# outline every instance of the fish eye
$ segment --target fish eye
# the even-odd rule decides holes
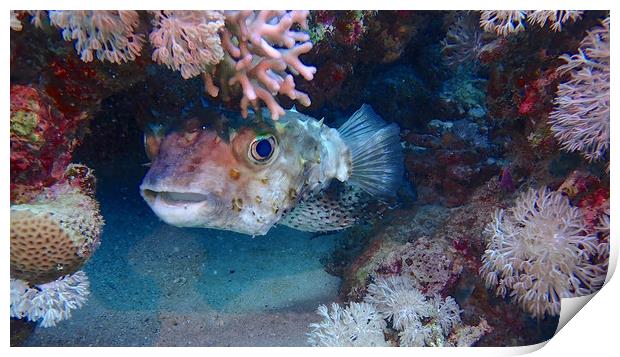
[[[276,149],[277,143],[275,137],[271,135],[267,136],[263,136],[255,138],[250,145],[249,150],[249,156],[254,162],[259,164],[263,164],[267,163],[274,153]]]

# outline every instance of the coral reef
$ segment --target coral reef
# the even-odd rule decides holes
[[[97,247],[102,223],[94,197],[95,173],[85,165],[69,164],[78,145],[87,140],[92,152],[75,156],[105,161],[128,154],[144,157],[135,134],[145,128],[156,132],[176,118],[197,115],[208,106],[257,111],[265,104],[274,119],[293,106],[334,126],[354,108],[368,101],[385,119],[400,125],[405,148],[407,187],[401,188],[396,208],[371,210],[367,222],[346,233],[340,248],[324,262],[328,272],[342,276],[339,303],[319,307],[320,322],[310,325],[309,344],[319,346],[521,345],[542,342],[555,332],[561,297],[582,295],[600,288],[604,280],[610,252],[609,113],[609,15],[608,11],[535,10],[465,12],[389,11],[11,11],[11,317],[52,327],[86,302],[89,283],[81,268]],[[152,53],[141,56],[147,35]],[[108,135],[117,134],[111,146]]]
[[[381,276],[406,275],[413,279],[413,286],[426,294],[433,294],[447,291],[454,285],[462,269],[462,265],[459,261],[451,241],[434,237],[435,232],[447,216],[446,208],[438,206],[428,206],[412,211],[403,210],[389,213],[383,220],[386,224],[364,234],[371,238],[357,238],[368,242],[365,250],[344,269],[344,279],[341,289],[341,298],[345,300],[361,300],[366,291],[366,286],[368,282]]]
[[[437,100],[428,86],[428,85],[410,65],[396,65],[384,71],[377,72],[364,89],[362,98],[380,113],[387,113],[386,119],[392,121],[397,122],[401,128],[411,129],[425,123],[431,119],[433,114],[434,108],[438,105]],[[375,95],[376,91],[384,94],[380,96]]]
[[[575,21],[581,18],[583,11],[569,10],[537,10],[533,11],[529,10],[492,10],[490,11],[482,11],[480,17],[480,25],[485,31],[494,32],[500,35],[504,36],[526,30],[525,29],[524,19],[531,24],[536,24],[542,27],[548,22],[552,31],[561,31],[564,23],[568,21]]]
[[[88,260],[98,246],[103,222],[97,202],[66,182],[60,182],[44,191],[27,204],[12,205],[10,214],[11,268],[11,277],[27,281],[32,284],[45,283],[76,271]]]
[[[541,27],[543,27],[549,21],[550,28],[554,31],[561,31],[564,23],[570,20],[572,22],[579,20],[583,16],[583,11],[571,10],[536,10],[532,11],[528,14],[527,21],[531,23],[535,23]]]
[[[385,342],[383,329],[387,326],[385,321],[371,304],[351,302],[344,310],[337,304],[332,304],[331,311],[324,305],[318,306],[317,313],[324,318],[320,323],[315,323],[308,325],[312,330],[308,335],[308,342],[311,346],[334,347],[379,347],[390,346]]]
[[[139,14],[135,11],[127,10],[123,11],[99,10],[90,11],[78,10],[63,10],[61,11],[49,11],[50,23],[62,29],[62,36],[67,41],[76,40],[75,47],[76,52],[84,62],[91,62],[95,57],[101,61],[107,61],[119,64],[130,61],[134,61],[140,53],[144,39],[143,35],[133,33],[139,22]]]
[[[482,11],[480,17],[480,26],[486,31],[496,33],[503,36],[525,30],[525,27],[523,23],[527,15],[527,11],[519,10],[492,10],[490,11]]]
[[[452,296],[459,304],[464,325],[477,326],[478,329],[463,327],[446,338],[453,345],[459,336],[465,338],[471,333],[478,346],[519,345],[536,343],[551,337],[558,319],[549,318],[535,323],[518,306],[497,298],[486,289],[484,281],[478,274],[481,264],[480,258],[486,249],[484,230],[492,218],[496,208],[509,205],[511,195],[504,191],[499,180],[495,177],[476,189],[469,197],[466,204],[450,210],[437,205],[431,210],[422,210],[389,212],[383,220],[383,225],[367,233],[371,238],[359,238],[369,242],[365,250],[345,268],[340,296],[342,301],[363,301],[367,295],[370,283],[391,277],[404,277],[410,281],[410,285],[429,299],[438,294],[443,297]],[[536,324],[551,329],[550,334],[541,336],[534,327]],[[603,253],[606,247],[602,236],[598,241]],[[426,215],[433,225],[424,223]],[[477,333],[488,330],[482,337]],[[604,253],[598,260],[606,259]],[[397,335],[390,340],[398,339]]]
[[[413,279],[413,286],[428,295],[437,294],[441,292],[448,286],[452,284],[462,271],[462,266],[450,259],[448,254],[446,254],[444,246],[439,242],[428,237],[420,237],[413,244],[408,243],[402,248],[406,252],[399,255],[402,260],[402,273],[410,275]]]
[[[28,283],[19,279],[11,279],[10,300],[11,301],[10,312],[11,317],[40,322],[40,327],[53,327],[60,321],[65,320],[70,318],[73,310],[77,309],[83,306],[86,301],[89,294],[89,282],[86,275],[82,270],[75,273],[61,277],[54,281],[30,287]]]
[[[220,62],[224,57],[224,52],[221,46],[221,41],[218,33],[224,25],[224,16],[222,12],[216,11],[178,11],[163,10],[152,12],[153,17],[151,21],[154,27],[149,36],[150,42],[154,49],[152,55],[152,60],[173,70],[180,71],[183,78],[186,79],[197,76],[208,71],[210,67]]]
[[[405,48],[416,34],[420,28],[422,20],[416,11],[401,10],[392,13],[382,12],[373,13],[367,17],[368,29],[367,31],[365,47],[372,50],[379,63],[389,63],[397,61],[405,53]]]
[[[317,68],[304,65],[298,57],[313,48],[309,36],[306,32],[290,30],[294,23],[304,29],[309,28],[306,21],[309,11],[225,11],[226,25],[222,30],[222,44],[227,56],[217,69],[217,73],[204,72],[205,89],[213,97],[218,95],[222,87],[239,85],[243,93],[240,104],[243,117],[247,117],[250,104],[257,112],[260,107],[259,100],[265,103],[271,114],[272,119],[276,120],[285,113],[274,97],[275,93],[284,95],[304,106],[310,106],[310,99],[308,95],[295,89],[294,76],[287,71],[311,81]],[[224,88],[222,95],[226,99],[231,88]]]
[[[550,124],[550,114],[554,109],[558,84],[566,80],[570,74],[556,70],[566,61],[559,57],[564,54],[577,52],[577,48],[585,33],[607,15],[604,11],[584,12],[582,20],[571,23],[569,31],[560,31],[556,32],[546,29],[535,31],[526,31],[517,36],[501,37],[484,46],[494,49],[490,52],[483,51],[478,58],[484,63],[483,70],[488,68],[488,78],[486,90],[486,106],[491,137],[500,145],[500,152],[494,155],[500,165],[509,170],[513,183],[518,184],[529,177],[529,181],[556,187],[571,171],[588,164],[578,162],[577,155],[567,155],[559,152],[559,145]],[[569,165],[560,172],[560,165]]]
[[[483,34],[478,23],[478,18],[472,14],[463,13],[459,13],[451,22],[445,37],[441,42],[442,47],[441,51],[447,64],[450,66],[455,67],[459,65],[476,63],[484,45],[482,36]]]
[[[309,34],[295,29],[309,29],[306,21],[309,11],[225,11],[161,11],[148,11],[153,28],[149,35],[150,43],[153,47],[152,60],[173,70],[180,71],[183,78],[188,79],[202,74],[206,92],[213,97],[220,95],[222,102],[229,102],[240,86],[242,94],[240,105],[245,116],[250,105],[257,111],[260,107],[260,101],[265,102],[275,120],[284,113],[274,96],[282,94],[304,106],[309,106],[311,102],[308,95],[296,89],[293,75],[301,75],[308,81],[313,79],[316,68],[304,65],[299,57],[312,49]],[[83,62],[91,62],[94,58],[117,64],[135,61],[145,63],[139,58],[145,38],[141,16],[137,11],[113,11],[109,10],[83,11],[48,11],[50,24],[62,29],[63,38],[68,41],[76,40],[75,49]],[[31,14],[31,21],[38,27],[42,27],[44,11],[11,12],[13,28],[17,31],[22,25],[20,18]],[[62,63],[56,63],[60,68],[54,72],[67,70]]]
[[[602,26],[591,29],[581,43],[578,53],[572,56],[564,55],[559,57],[567,63],[557,69],[559,73],[570,73],[570,78],[567,82],[563,82],[559,85],[555,102],[556,106],[549,116],[552,131],[561,144],[562,149],[569,151],[579,151],[588,161],[599,160],[607,151],[609,146],[610,128],[610,47],[609,28],[610,18],[608,17],[601,22]]]
[[[370,284],[364,301],[375,305],[380,312],[381,316],[390,322],[395,329],[402,330],[419,324],[421,319],[429,317],[432,307],[420,291],[412,287],[412,283],[411,279],[405,276],[392,276],[385,278],[378,278],[376,282]]]
[[[485,124],[481,124],[465,119],[451,121],[432,120],[428,125],[425,133],[410,133],[405,137],[408,149],[405,161],[407,171],[412,179],[416,183],[420,202],[425,204],[440,203],[450,207],[454,207],[464,204],[472,192],[470,187],[476,187],[490,178],[498,169],[498,163],[492,156],[497,150],[496,146],[489,140],[489,127]]]
[[[526,311],[534,317],[542,318],[546,315],[558,315],[560,311],[560,299],[564,297],[581,296],[599,289],[605,279],[606,265],[590,263],[590,257],[597,254],[597,246],[596,237],[588,234],[585,229],[583,217],[578,209],[570,206],[568,199],[559,193],[542,188],[537,190],[531,188],[518,197],[513,207],[505,211],[501,209],[497,211],[485,231],[488,238],[487,249],[482,258],[483,264],[480,270],[488,287],[494,288],[498,296],[508,295]]]
[[[377,82],[385,81],[398,86],[407,87],[408,83],[400,80],[391,80],[384,72],[389,68],[385,64],[394,63],[404,64],[399,59],[408,57],[407,50],[418,34],[428,21],[428,12],[416,11],[324,10],[312,11],[309,17],[309,33],[314,46],[303,58],[317,67],[314,81],[304,81],[299,83],[299,89],[307,93],[313,100],[308,110],[315,117],[325,116],[327,121],[333,115],[328,108],[344,111],[348,111],[368,101],[368,97],[385,102],[384,95],[367,95],[363,93],[369,86],[368,81],[373,79]],[[412,101],[406,103],[405,98],[412,93],[406,87],[403,94],[384,84],[381,89],[387,88],[402,97],[400,104],[404,107],[411,107]],[[424,110],[433,106],[417,101],[414,105]],[[407,121],[399,114],[389,117],[400,120],[399,125]],[[364,67],[363,71],[353,70]],[[382,115],[392,115],[382,111]],[[379,88],[376,93],[382,93]]]
[[[43,188],[51,185],[60,179],[71,159],[73,150],[79,142],[78,137],[83,126],[85,117],[79,116],[69,116],[62,113],[58,108],[54,100],[42,91],[30,86],[12,85],[11,90],[10,142],[11,146],[11,201],[17,203],[26,202],[40,192]]]
[[[55,326],[57,322],[70,318],[72,310],[79,308],[86,302],[89,284],[85,273],[79,270],[99,246],[99,240],[104,221],[99,212],[99,206],[94,197],[95,179],[91,169],[81,164],[70,164],[59,182],[48,187],[27,203],[11,205],[10,214],[10,231],[11,317],[39,322],[42,327]]]
[[[364,302],[360,303],[353,302],[343,310],[338,304],[332,304],[331,314],[325,305],[319,306],[317,313],[323,317],[323,322],[311,324],[308,342],[314,346],[383,346],[396,345],[405,347],[410,346],[471,346],[487,332],[492,330],[485,320],[481,319],[479,326],[464,326],[460,318],[461,311],[455,300],[449,296],[442,298],[438,295],[428,298],[412,286],[412,280],[405,276],[392,276],[385,278],[381,277],[374,283],[370,284]],[[398,341],[385,340],[385,336],[393,333],[389,330],[396,330],[398,334]]]

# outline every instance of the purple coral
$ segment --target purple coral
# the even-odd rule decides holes
[[[599,159],[606,153],[609,147],[610,135],[610,48],[609,29],[610,19],[608,17],[602,21],[602,26],[591,29],[581,43],[578,53],[571,56],[564,54],[560,58],[568,62],[557,69],[561,73],[570,73],[570,80],[559,85],[555,102],[555,108],[551,114],[549,120],[555,136],[561,144],[563,149],[570,152],[579,151],[587,160],[592,161]]]
[[[263,11],[225,11],[226,25],[221,31],[222,44],[227,55],[224,62],[229,66],[229,70],[220,69],[220,75],[217,77],[208,72],[203,76],[206,90],[211,96],[219,95],[219,88],[216,84],[216,78],[220,80],[219,87],[240,85],[243,93],[241,104],[242,116],[247,117],[250,103],[256,110],[260,108],[259,100],[265,103],[275,121],[284,114],[284,110],[273,97],[277,94],[283,94],[305,106],[309,106],[311,102],[308,95],[295,89],[295,80],[289,72],[303,76],[307,80],[312,80],[316,71],[316,67],[306,66],[300,61],[299,56],[310,51],[312,45],[306,32],[292,30],[294,23],[303,29],[308,29],[306,21],[309,11],[289,11],[265,10]]]

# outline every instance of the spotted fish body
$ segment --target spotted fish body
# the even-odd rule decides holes
[[[294,111],[289,111],[278,121],[253,118],[246,120],[234,116],[211,112],[184,122],[155,140],[146,135],[147,151],[152,159],[151,166],[140,187],[142,195],[153,211],[165,222],[174,226],[214,228],[255,235],[264,235],[277,223],[308,231],[324,231],[345,228],[354,224],[358,216],[356,211],[364,207],[367,198],[372,195],[380,198],[394,192],[402,174],[402,158],[396,124],[386,125],[368,106],[364,106],[340,129],[329,128],[320,121]],[[377,145],[382,152],[369,156],[364,153],[364,145]],[[332,181],[343,182],[342,189],[329,191]],[[379,161],[384,167],[375,162],[379,154],[392,156]],[[383,181],[387,187],[375,187]]]

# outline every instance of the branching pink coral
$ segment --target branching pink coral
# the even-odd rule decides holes
[[[560,193],[543,189],[531,189],[521,194],[517,199],[514,206],[506,211],[497,210],[492,221],[486,228],[487,240],[487,249],[482,258],[482,265],[480,272],[484,278],[487,286],[495,288],[497,296],[503,296],[507,294],[526,311],[534,317],[542,318],[546,315],[559,315],[561,298],[586,295],[598,289],[605,279],[606,265],[591,263],[590,259],[598,253],[596,236],[587,234],[581,214],[578,208],[570,206],[568,199]]]
[[[285,114],[284,110],[273,97],[277,94],[283,94],[305,106],[310,106],[310,99],[307,94],[296,90],[293,76],[287,70],[294,74],[299,74],[307,80],[312,80],[317,68],[305,65],[299,60],[300,55],[309,51],[312,47],[308,33],[290,30],[295,23],[303,29],[307,29],[307,21],[308,11],[264,11],[225,11],[226,25],[222,30],[222,44],[227,55],[225,61],[231,67],[228,71],[220,69],[219,86],[240,85],[243,92],[241,102],[242,116],[247,117],[250,103],[256,110],[260,108],[259,99],[266,104],[274,120]],[[217,96],[219,92],[213,73],[205,73],[204,78],[206,90],[211,96]]]
[[[154,48],[152,59],[158,63],[165,65],[170,69],[180,71],[184,79],[195,77],[207,71],[209,66],[215,65],[223,59],[224,55],[218,31],[224,26],[224,15],[219,11],[164,11],[152,11],[153,16],[152,23],[154,28],[149,37],[151,44]]]
[[[124,62],[133,61],[140,53],[145,36],[133,33],[139,22],[139,14],[135,11],[117,11],[109,10],[77,11],[64,10],[60,11],[49,11],[50,23],[63,29],[62,36],[67,41],[76,40],[75,47],[76,51],[84,62],[89,62],[93,60],[93,52],[100,61],[108,61],[119,64]]]
[[[555,108],[550,115],[551,128],[555,136],[560,142],[564,151],[580,151],[587,160],[592,161],[599,159],[606,153],[609,147],[610,133],[610,48],[609,27],[610,21],[609,17],[602,21],[602,26],[591,29],[581,43],[578,53],[571,56],[564,54],[560,58],[568,62],[557,69],[561,73],[570,73],[570,80],[559,85],[555,102]]]

